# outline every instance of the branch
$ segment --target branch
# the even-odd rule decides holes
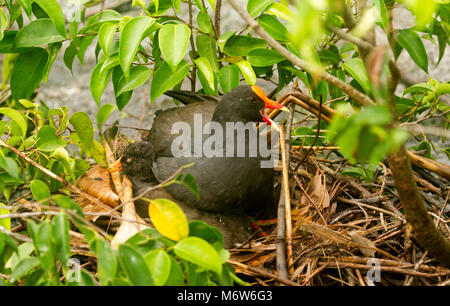
[[[238,4],[235,0],[227,0],[234,9],[254,30],[257,33],[274,49],[277,51],[292,63],[298,67],[311,73],[315,74],[317,73],[310,63],[309,64],[290,52],[266,32],[245,10],[242,5]],[[324,71],[320,71],[318,75],[322,79],[345,92],[359,104],[365,106],[373,105],[375,104],[373,100],[350,85]]]

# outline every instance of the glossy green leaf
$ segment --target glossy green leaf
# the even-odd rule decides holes
[[[143,257],[134,249],[126,245],[122,244],[119,247],[119,256],[121,265],[126,274],[133,285],[138,286],[148,286],[155,285],[151,277],[149,270]]]
[[[212,37],[208,35],[197,35],[196,37],[196,41],[197,51],[200,56],[203,57],[207,58],[213,70],[213,71],[218,72],[218,68],[219,66],[217,60],[216,40]]]
[[[72,125],[79,137],[81,142],[85,149],[92,148],[93,144],[94,137],[94,133],[93,126],[90,119],[86,113],[82,112],[76,112],[70,117],[69,121]]]
[[[172,71],[170,67],[167,62],[163,63],[154,74],[151,86],[151,100],[152,102],[166,91],[172,88],[184,79],[188,75],[190,68],[189,63],[183,60],[179,65],[175,71]]]
[[[29,18],[31,19],[32,13],[32,0],[18,0],[18,2],[26,13]]]
[[[131,64],[132,61],[135,56],[141,42],[149,33],[149,30],[155,22],[153,18],[146,16],[139,16],[135,17],[126,23],[121,33],[119,44],[119,56],[120,64],[124,73],[126,77],[128,77]]]
[[[219,83],[224,93],[228,93],[229,92],[233,89],[239,86],[240,82],[240,77],[239,68],[235,65],[228,65],[222,67],[219,72]]]
[[[38,142],[37,140],[36,146],[39,150],[44,151],[51,152],[59,148],[65,147],[67,143],[61,137],[57,137],[56,135],[56,131],[54,127],[47,125],[45,125],[40,128],[38,134],[37,133]]]
[[[9,282],[14,283],[19,280],[26,275],[32,270],[38,266],[40,262],[38,258],[36,257],[30,257],[28,258],[22,259],[15,267],[8,279]]]
[[[207,12],[205,11],[200,11],[197,17],[197,23],[200,30],[205,33],[214,33],[214,30],[209,16]]]
[[[118,90],[120,81],[124,76],[124,74],[120,66],[116,66],[113,70],[112,76],[112,80],[114,92],[115,94],[116,104],[119,110],[121,110],[127,105],[130,100],[133,93],[133,91],[124,92],[124,93],[118,96],[117,95]]]
[[[216,250],[209,244],[204,240],[200,238],[196,237],[189,237],[182,240],[177,243],[174,248],[175,254],[182,259],[193,263],[201,267],[212,271],[220,275],[222,272],[222,267],[221,260]]]
[[[49,45],[48,49],[49,51],[49,55],[48,60],[44,69],[44,76],[43,78],[45,83],[47,82],[48,78],[48,76],[55,60],[60,50],[61,50],[62,44],[61,42],[57,42]]]
[[[124,77],[120,80],[116,95],[118,96],[125,92],[130,91],[144,84],[150,77],[153,71],[149,68],[144,66],[135,66],[131,68],[130,73],[128,79]]]
[[[46,184],[40,180],[34,179],[36,180],[31,181],[30,184],[30,188],[34,198],[38,202],[45,199],[47,199],[51,196],[50,190]]]
[[[389,18],[386,6],[384,0],[372,0],[372,5],[376,8],[377,14],[377,24],[381,26],[381,27],[385,29],[388,24],[389,20]]]
[[[287,21],[292,22],[293,18],[293,14],[289,7],[286,5],[281,3],[275,2],[274,2],[266,9],[265,13],[277,16]]]
[[[217,41],[217,45],[218,45],[221,52],[224,52],[224,48],[226,44],[226,43],[230,37],[231,37],[236,33],[231,31],[230,31],[222,34]]]
[[[249,0],[247,4],[247,10],[250,16],[254,18],[255,17],[259,15],[262,12],[271,4],[275,1],[273,0]]]
[[[256,81],[256,75],[252,67],[248,61],[240,61],[235,64],[239,69],[243,75],[248,85],[255,85]]]
[[[428,59],[426,51],[422,41],[418,34],[414,30],[410,29],[405,29],[400,31],[397,37],[398,44],[406,50],[416,64],[418,66],[428,73]]]
[[[281,41],[288,41],[288,31],[286,27],[273,15],[263,14],[258,18],[258,22],[265,31],[275,39]]]
[[[271,49],[261,48],[262,49],[257,49],[251,50],[248,54],[247,60],[252,66],[259,67],[271,66],[285,59],[285,58],[276,51]]]
[[[47,63],[48,55],[46,50],[39,48],[33,48],[31,51],[20,54],[15,63],[10,82],[12,95],[15,100],[24,99],[28,99],[39,85],[44,75],[44,70]]]
[[[188,26],[183,24],[165,24],[159,31],[158,35],[161,53],[173,71],[177,69],[178,65],[183,59],[185,55],[188,45],[191,33],[191,32]]]
[[[109,116],[116,108],[114,105],[106,103],[101,106],[97,114],[97,125],[98,131],[102,131],[102,126],[106,121]]]
[[[170,271],[171,267],[171,261],[169,256],[164,250],[160,249],[151,251],[145,255],[144,259],[150,272],[153,281],[156,286],[161,286],[165,284],[169,276]]]
[[[55,253],[57,259],[65,266],[70,257],[70,242],[69,233],[70,225],[67,217],[65,213],[61,212],[52,219],[51,226],[51,238]]]
[[[195,179],[194,176],[188,173],[186,174],[179,174],[174,180],[175,183],[183,185],[186,187],[199,199],[199,188]]]
[[[103,239],[97,238],[95,242],[95,252],[97,256],[97,269],[100,282],[101,285],[106,285],[114,279],[116,275],[118,266],[117,257],[115,252],[111,248],[109,243]]]
[[[115,67],[119,65],[119,57],[118,53],[114,53],[116,54],[113,54],[107,58],[105,60],[102,65],[100,70],[100,74]]]
[[[17,34],[15,38],[15,45],[18,47],[31,47],[43,45],[61,41],[65,40],[64,36],[63,36],[58,33],[51,20],[47,18],[38,19],[31,22],[20,30]]]
[[[50,223],[46,220],[37,226],[37,230],[35,233],[33,241],[39,258],[41,263],[41,267],[49,272],[49,273],[54,272],[55,264],[55,259],[53,255],[52,245],[50,241]]]
[[[18,111],[12,108],[6,107],[1,107],[0,110],[0,114],[2,114],[9,117],[20,127],[22,134],[22,136],[25,136],[27,131],[27,123],[25,117]]]
[[[17,180],[20,180],[20,173],[19,168],[16,162],[13,158],[1,156],[0,154],[0,169],[4,170],[7,173],[12,177]]]
[[[211,226],[206,223],[202,221],[194,220],[196,221],[193,221],[189,222],[189,235],[201,238],[205,240],[212,245],[216,243],[221,247],[223,246],[223,237],[219,229],[215,227]]]
[[[200,57],[196,59],[195,58],[194,62],[202,73],[206,79],[211,90],[215,91],[214,75],[213,71],[209,62],[207,58],[203,57]]]
[[[368,94],[372,93],[371,92],[371,84],[366,71],[365,68],[364,64],[360,58],[354,58],[347,60],[342,66],[346,72],[350,74],[361,86],[365,91]]]
[[[435,89],[431,84],[427,83],[419,83],[409,87],[405,90],[404,89],[403,95],[405,95],[411,93],[420,93],[429,92],[434,93]]]
[[[64,37],[67,37],[67,35],[65,27],[65,22],[64,15],[61,8],[59,4],[56,0],[34,0],[34,2],[38,4],[45,12],[48,15],[52,21],[58,33]]]
[[[2,227],[9,231],[11,230],[11,218],[7,217],[9,218],[0,218],[0,227]],[[5,208],[4,209],[5,205],[2,203],[0,203],[0,216],[2,216],[10,214],[10,210]],[[0,236],[0,255],[2,254],[2,250],[4,246],[4,244],[3,247],[1,246],[2,242],[3,244],[5,243],[3,234],[1,238]]]
[[[226,54],[230,56],[247,56],[250,51],[257,48],[266,48],[267,46],[266,42],[262,39],[245,36],[231,36],[226,42],[223,51]]]
[[[0,10],[0,41],[2,40],[4,36],[4,32],[8,24],[8,18],[5,12],[1,9]]]
[[[170,260],[171,262],[170,267],[170,271],[169,276],[165,284],[165,286],[184,286],[185,284],[185,278],[184,273],[180,265],[177,261],[173,256],[170,256]]]
[[[92,73],[90,83],[90,87],[91,93],[93,97],[97,104],[98,105],[100,105],[100,100],[103,93],[110,79],[112,74],[112,70],[110,69],[101,71],[103,65],[102,61],[95,66],[95,67]]]
[[[80,216],[84,216],[84,215],[80,207],[75,201],[68,197],[60,194],[52,196],[52,200],[60,207],[66,209],[71,210],[78,214]]]
[[[105,22],[107,23],[103,23],[99,30],[98,35],[98,40],[99,44],[103,51],[103,52],[107,58],[108,57],[113,39],[117,29],[117,23],[115,22]]]

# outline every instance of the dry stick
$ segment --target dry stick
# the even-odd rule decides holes
[[[287,261],[289,269],[289,273],[293,273],[293,269],[292,264],[293,260],[292,255],[292,232],[291,211],[291,207],[289,185],[289,174],[287,157],[288,153],[286,150],[286,138],[288,142],[291,138],[285,135],[285,130],[283,124],[280,127],[280,142],[282,161],[282,184],[284,196],[285,215],[286,231],[286,253]]]
[[[247,13],[242,5],[237,3],[235,0],[228,0],[229,3],[234,9],[254,30],[262,38],[274,49],[296,66],[313,74],[345,92],[352,98],[360,104],[364,106],[375,104],[373,100],[348,84],[324,71],[318,71],[312,67],[312,65],[304,61],[290,52],[272,37]]]
[[[7,143],[2,141],[3,146],[4,145],[25,161],[29,163],[52,178],[58,181],[67,187],[72,191],[80,195],[88,200],[93,202],[103,208],[107,210],[111,210],[111,207],[103,203],[96,198],[83,191],[76,186],[67,181],[39,164],[31,159],[30,158]]]
[[[220,24],[221,14],[221,10],[222,0],[218,0],[216,1],[215,14],[215,18],[214,25],[216,37],[217,39],[220,37],[221,33]]]
[[[287,279],[283,277],[278,276],[269,272],[240,263],[235,261],[229,260],[227,262],[233,265],[260,275],[268,278],[273,279],[287,285],[292,286],[298,286],[300,285]]]

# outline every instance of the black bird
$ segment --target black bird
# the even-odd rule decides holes
[[[225,95],[217,102],[215,98],[204,96],[199,96],[195,93],[179,91],[170,91],[165,93],[187,104],[186,106],[169,109],[162,112],[156,117],[149,135],[143,142],[138,142],[131,145],[126,149],[122,161],[125,174],[137,177],[142,181],[157,182],[162,182],[184,165],[194,163],[194,165],[182,171],[193,175],[199,187],[199,199],[183,185],[173,184],[165,188],[171,197],[184,205],[200,211],[202,215],[208,214],[224,220],[224,216],[231,214],[244,216],[244,212],[266,207],[273,203],[273,168],[261,168],[261,161],[265,159],[258,151],[256,155],[250,155],[249,146],[251,142],[251,135],[257,135],[256,124],[249,123],[265,121],[274,127],[273,122],[265,115],[264,108],[270,108],[286,110],[283,106],[269,99],[258,86],[240,86]],[[181,122],[192,131],[187,140],[194,142],[194,130],[200,127],[202,132],[206,124],[211,121],[224,130],[222,141],[219,140],[211,147],[222,153],[222,157],[195,156],[195,144],[185,151],[185,156],[175,156],[172,144],[181,135],[172,133],[175,122]],[[226,124],[239,122],[248,126],[244,137],[239,141],[238,133]],[[200,145],[211,135],[201,132],[200,137]],[[240,157],[236,156],[241,145],[245,146],[244,155]],[[232,157],[228,157],[226,150],[232,145]],[[201,117],[202,123],[194,122]],[[227,138],[227,129],[229,133]]]

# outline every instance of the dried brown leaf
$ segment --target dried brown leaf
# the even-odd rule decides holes
[[[306,191],[309,197],[303,193],[301,200],[301,204],[307,205],[311,203],[309,198],[314,201],[314,205],[322,209],[329,207],[330,203],[330,199],[326,184],[326,176],[322,173],[317,173],[311,180],[309,185]]]
[[[375,244],[369,239],[365,237],[360,233],[356,231],[353,231],[348,233],[351,238],[352,238],[353,242],[357,243],[362,254],[367,257],[374,257],[376,252],[375,250],[376,248]]]

